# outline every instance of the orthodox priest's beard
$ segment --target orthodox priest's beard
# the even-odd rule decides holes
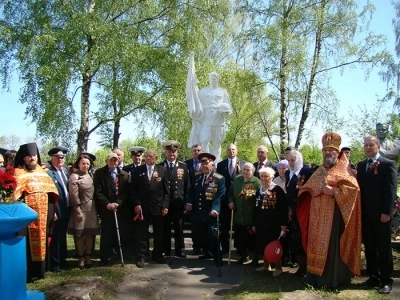
[[[29,171],[33,171],[36,170],[37,164],[36,160],[29,163],[30,164],[25,164],[25,169]]]
[[[337,158],[335,157],[325,157],[324,160],[324,166],[328,167],[329,168],[333,167],[336,163],[337,162]]]

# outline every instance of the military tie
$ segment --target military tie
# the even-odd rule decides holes
[[[171,172],[174,167],[172,162],[170,162],[169,165],[169,169]]]

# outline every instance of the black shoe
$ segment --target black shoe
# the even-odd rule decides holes
[[[302,271],[300,268],[294,273],[294,276],[299,277],[306,277],[306,273],[303,269]]]
[[[258,266],[259,262],[258,258],[253,258],[251,262],[251,265],[254,266]]]
[[[108,260],[101,260],[100,262],[100,266],[107,266],[109,262]]]
[[[159,257],[152,258],[152,260],[157,262],[158,263],[162,264],[166,263],[164,258],[163,256],[159,256]]]
[[[171,252],[169,251],[168,251],[164,253],[164,256],[171,256]]]
[[[196,249],[193,249],[192,255],[199,255],[200,253],[200,249],[194,248]]]
[[[388,284],[386,285],[381,285],[379,290],[379,294],[390,294],[390,293],[392,289],[392,285]]]
[[[213,258],[213,256],[209,254],[206,254],[202,255],[198,257],[200,260],[204,260]]]
[[[176,257],[183,258],[187,258],[187,255],[181,252],[177,252],[175,255]]]
[[[380,285],[380,281],[377,277],[373,276],[372,276],[367,279],[367,280],[363,282],[358,284],[359,287],[366,288],[372,288],[379,287]]]
[[[136,266],[139,268],[143,268],[145,264],[145,260],[144,259],[140,259],[136,262]]]
[[[242,264],[246,263],[250,261],[249,257],[248,256],[246,257],[242,257],[235,263],[238,264]]]

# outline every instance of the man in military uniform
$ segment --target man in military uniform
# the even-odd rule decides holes
[[[181,251],[184,247],[183,228],[183,217],[184,205],[186,201],[189,188],[189,173],[186,164],[177,160],[178,154],[178,149],[182,148],[179,142],[170,140],[163,143],[162,146],[165,151],[166,160],[160,163],[160,165],[164,166],[168,172],[170,193],[170,201],[168,214],[164,216],[163,225],[163,251],[166,256],[171,255],[171,229],[173,224],[175,244],[175,251],[174,255],[182,258],[186,258],[186,255]]]
[[[136,167],[142,165],[142,155],[145,151],[145,148],[139,146],[135,146],[128,149],[131,154],[131,158],[133,162],[132,164],[127,165],[123,167],[123,170],[127,172],[127,173],[131,175]]]
[[[51,158],[52,159],[45,164],[47,168],[47,173],[52,179],[58,191],[59,197],[56,207],[56,211],[57,219],[54,223],[54,227],[50,244],[50,254],[51,270],[55,272],[59,272],[61,267],[65,267],[67,255],[67,232],[70,212],[69,201],[68,182],[69,172],[68,168],[65,164],[65,157],[69,149],[59,146],[47,151]]]
[[[133,204],[130,200],[128,203],[119,209],[120,213],[120,217],[119,220],[120,226],[121,242],[125,251],[124,256],[129,259],[132,256],[136,254],[136,238],[134,233],[136,229],[136,222],[132,219],[134,219],[135,215]],[[121,169],[129,174],[129,182],[131,182],[132,175],[136,167],[142,165],[142,155],[146,148],[136,146],[129,149],[133,163],[125,166]],[[119,154],[117,152],[113,151],[114,153]],[[131,190],[128,191],[131,192]],[[131,197],[131,195],[128,196]]]
[[[192,229],[193,235],[199,237],[204,254],[198,258],[201,259],[206,259],[213,258],[216,266],[222,265],[222,260],[220,250],[220,246],[217,241],[217,238],[214,234],[214,230],[217,225],[217,217],[220,212],[220,202],[225,193],[225,180],[223,176],[214,171],[214,161],[216,158],[213,154],[207,153],[201,153],[198,157],[201,163],[201,172],[203,173],[195,177],[194,183],[191,187],[185,209],[192,212]]]

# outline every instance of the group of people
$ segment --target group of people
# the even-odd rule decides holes
[[[162,264],[168,254],[184,258],[183,219],[190,213],[194,255],[200,255],[198,259],[213,259],[216,266],[222,266],[222,255],[231,250],[230,225],[234,225],[234,246],[240,255],[239,264],[250,263],[257,266],[268,243],[283,237],[288,242],[283,245],[298,267],[295,276],[306,276],[307,282],[315,287],[333,288],[350,283],[351,275],[360,275],[361,238],[364,244],[369,279],[359,285],[370,288],[378,287],[381,294],[391,293],[393,268],[391,242],[391,224],[393,203],[396,197],[397,179],[396,163],[381,156],[379,138],[371,136],[364,138],[364,150],[367,158],[352,169],[349,160],[349,147],[340,152],[341,137],[333,132],[328,132],[322,138],[323,163],[317,168],[304,167],[301,153],[293,148],[286,148],[285,159],[276,164],[268,160],[268,148],[262,145],[257,148],[258,162],[249,163],[237,157],[237,146],[229,143],[226,148],[227,159],[216,163],[216,157],[210,153],[203,153],[202,147],[196,144],[191,147],[192,158],[183,162],[178,160],[180,142],[167,140],[162,145],[166,159],[157,164],[157,151],[140,147],[130,148],[133,164],[125,165],[122,150],[117,148],[108,154],[105,165],[93,172],[94,155],[85,152],[79,155],[70,174],[64,163],[67,148],[55,147],[48,152],[52,159],[42,169],[39,152],[35,143],[21,145],[14,159],[18,185],[13,198],[21,199],[39,213],[39,218],[27,228],[28,279],[44,277],[46,262],[52,271],[57,271],[64,266],[66,257],[66,233],[73,235],[80,269],[92,267],[91,257],[95,236],[100,234],[100,259],[102,265],[107,265],[115,249],[120,246],[125,255],[136,255],[137,268],[143,268],[149,257],[149,225],[153,226],[154,245],[151,259]],[[272,264],[264,258],[264,263],[255,270],[260,271],[274,270],[272,276],[280,276],[283,267],[279,261]],[[171,229],[173,229],[175,247],[171,247]]]

